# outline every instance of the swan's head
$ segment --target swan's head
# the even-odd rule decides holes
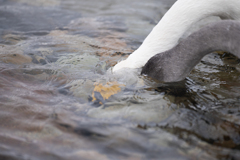
[[[134,51],[127,59],[119,62],[114,66],[112,71],[115,72],[119,72],[119,70],[130,69],[138,69],[143,67],[147,62],[151,56],[148,55],[150,54],[146,54],[150,52],[142,49],[137,49],[139,50]]]
[[[130,68],[131,65],[129,64],[127,60],[123,60],[123,61],[118,62],[114,67],[112,71],[115,72],[125,68],[126,70],[126,68]]]

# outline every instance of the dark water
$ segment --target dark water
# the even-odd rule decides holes
[[[48,160],[70,159],[91,160],[95,159],[108,160],[122,159],[127,160],[149,159],[174,160],[186,160],[190,159],[203,160],[210,159],[233,160],[240,159],[240,81],[240,60],[228,53],[213,53],[204,58],[194,69],[185,81],[173,84],[157,84],[146,78],[130,72],[117,78],[109,74],[108,70],[121,59],[125,58],[140,45],[146,36],[174,2],[166,0],[130,1],[105,0],[97,1],[70,0],[66,1],[60,0],[0,0],[0,159],[13,160],[37,160],[41,159]]]

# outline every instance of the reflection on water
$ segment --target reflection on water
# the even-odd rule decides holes
[[[240,95],[240,70],[239,59],[227,53],[213,53],[205,57],[194,69],[185,81],[172,84],[158,84],[145,77],[139,76],[139,71],[129,70],[122,74],[114,75],[110,73],[111,67],[120,60],[125,58],[142,43],[144,38],[167,10],[174,1],[158,0],[142,1],[136,0],[128,1],[104,0],[100,1],[54,0],[38,0],[34,1],[22,0],[0,0],[0,134],[0,159],[81,159],[86,160],[99,159],[103,160],[118,159],[172,159],[176,160],[195,159],[240,159],[240,119],[239,115]]]

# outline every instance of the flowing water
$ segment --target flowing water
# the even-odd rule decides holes
[[[120,159],[129,160],[150,159],[173,160],[186,160],[190,159],[203,160],[210,159],[233,160],[240,159],[240,60],[227,53],[213,53],[205,57],[194,69],[185,81],[172,84],[165,84],[157,83],[130,70],[122,75],[113,75],[109,72],[112,66],[120,60],[125,58],[142,43],[145,37],[161,18],[174,2],[174,0],[120,0],[87,0],[0,0],[0,159],[7,160],[61,160],[96,160],[116,160]]]

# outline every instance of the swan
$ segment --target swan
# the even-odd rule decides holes
[[[151,57],[157,54],[168,50],[172,48],[178,44],[178,41],[185,32],[195,23],[207,17],[214,16],[218,16],[223,19],[229,19],[240,20],[240,0],[177,0],[159,22],[153,29],[143,42],[141,46],[136,50],[125,60],[121,61],[114,66],[112,70],[113,73],[121,69],[126,68],[142,68],[147,62]]]
[[[204,56],[215,51],[226,51],[235,55],[240,58],[240,22],[231,20],[225,20],[220,22],[211,24],[193,33],[186,38],[181,40],[178,45],[171,49],[167,51],[157,54],[150,59],[143,68],[141,74],[146,75],[156,80],[166,82],[175,82],[183,80],[200,61]]]

